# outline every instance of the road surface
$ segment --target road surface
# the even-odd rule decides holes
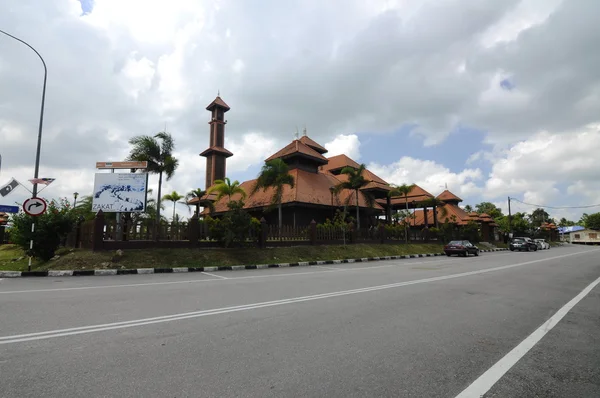
[[[592,247],[568,246],[544,251],[525,253],[500,252],[465,258],[432,258],[292,268],[195,274],[182,274],[6,279],[0,281],[0,397],[471,397],[600,397],[600,250]]]

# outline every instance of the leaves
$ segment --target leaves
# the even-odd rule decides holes
[[[218,201],[227,195],[230,203],[233,195],[239,194],[241,197],[241,199],[246,199],[247,195],[244,189],[240,185],[239,181],[236,180],[232,183],[227,176],[224,180],[216,180],[213,186],[208,189],[207,193],[211,193],[216,192],[217,194],[216,201]]]

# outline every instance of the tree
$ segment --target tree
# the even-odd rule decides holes
[[[473,209],[471,205],[467,205],[464,207],[464,211],[468,213],[470,213],[474,210]]]
[[[542,208],[536,208],[531,214],[529,218],[531,224],[534,228],[538,228],[545,222],[546,222],[550,221],[550,217],[548,213]]]
[[[172,221],[175,221],[176,209],[176,205],[177,203],[181,203],[187,205],[187,202],[179,202],[180,200],[184,198],[184,196],[175,191],[172,192],[172,193],[164,195],[162,198],[163,201],[169,201],[173,203],[173,212]]]
[[[583,213],[580,219],[577,223],[577,225],[584,226],[585,226],[587,222],[587,218],[590,216],[586,213]]]
[[[361,164],[358,169],[347,166],[342,169],[339,173],[347,175],[347,180],[339,183],[334,187],[334,191],[336,194],[346,189],[350,190],[355,192],[356,204],[356,213],[357,229],[360,229],[359,206],[359,190],[370,182],[364,178],[363,173],[366,168],[365,164]],[[366,201],[368,206],[372,207],[374,203],[374,198],[369,194],[363,191],[363,196]],[[351,196],[349,196],[346,203],[349,203]]]
[[[265,163],[262,168],[251,194],[254,194],[261,189],[265,191],[269,188],[273,188],[274,192],[272,199],[272,204],[277,205],[278,209],[278,225],[280,230],[282,227],[282,199],[284,187],[287,185],[293,188],[295,183],[294,178],[289,172],[289,167],[282,159],[276,158]]]
[[[568,220],[564,217],[562,217],[559,221],[558,226],[561,227],[567,227],[576,225],[576,223],[572,221]]]
[[[240,194],[243,201],[247,196],[245,190],[241,187],[239,181],[235,180],[233,184],[227,176],[224,180],[216,180],[213,186],[207,190],[208,194],[215,192],[217,193],[216,202],[226,196],[228,197],[228,202],[227,206],[231,209],[232,196],[236,194]]]
[[[195,209],[195,214],[198,218],[200,211],[200,207],[208,208],[210,213],[214,212],[214,204],[209,200],[205,198],[208,192],[198,188],[189,192],[186,196],[186,203],[194,199],[198,199],[195,203],[196,211]]]
[[[170,134],[166,132],[161,132],[153,136],[137,136],[130,139],[129,144],[133,146],[127,160],[134,161],[148,161],[147,171],[151,173],[159,175],[156,215],[156,238],[158,240],[160,220],[162,180],[164,173],[167,181],[172,178],[180,162],[172,155],[175,147],[174,141]]]
[[[503,217],[503,214],[501,210],[497,206],[490,202],[484,202],[477,204],[475,207],[477,213],[480,214],[486,213],[487,214],[493,219],[495,220],[501,217]]]
[[[598,230],[600,230],[600,212],[598,213],[591,214],[586,217],[585,227],[589,229]]]
[[[403,184],[399,186],[397,185],[392,185],[391,189],[388,193],[388,197],[400,196],[404,196],[405,200],[405,209],[407,213],[409,212],[408,207],[408,200],[407,195],[412,191],[415,186],[414,184]],[[408,235],[407,231],[408,225],[405,221],[405,240],[408,244]]]

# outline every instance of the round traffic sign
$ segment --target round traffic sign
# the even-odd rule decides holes
[[[34,197],[36,198],[29,198],[23,202],[23,209],[25,213],[31,216],[38,216],[42,214],[46,211],[47,207],[47,203],[41,198]]]

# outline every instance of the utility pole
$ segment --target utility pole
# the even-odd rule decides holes
[[[509,233],[509,237],[512,238],[512,223],[511,204],[511,199],[512,198],[508,197],[508,223]]]

